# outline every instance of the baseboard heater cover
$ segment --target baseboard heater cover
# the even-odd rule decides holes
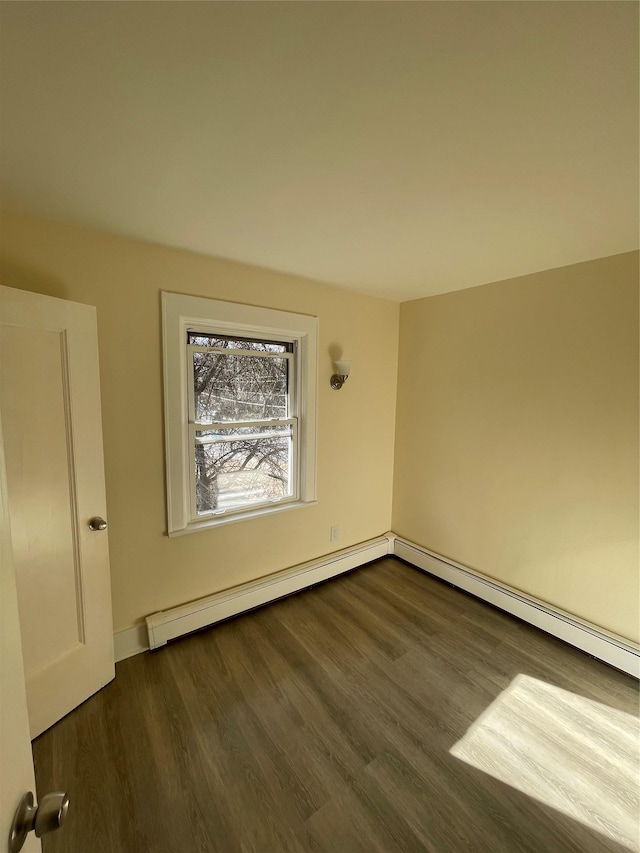
[[[447,582],[502,610],[507,612],[640,680],[640,647],[627,640],[490,578],[395,535],[392,539],[393,554],[415,567]]]
[[[392,535],[386,535],[357,545],[232,588],[165,611],[154,613],[146,618],[146,623],[150,649],[157,649],[171,640],[289,595],[346,572],[379,558],[393,553]]]

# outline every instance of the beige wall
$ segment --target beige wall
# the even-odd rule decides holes
[[[0,280],[2,284],[95,305],[98,313],[106,477],[115,629],[122,630],[148,614],[296,564],[386,532],[390,527],[399,310],[398,305],[273,272],[88,230],[19,216],[4,216],[0,222]],[[160,291],[164,289],[319,316],[320,335],[318,421],[318,505],[170,539],[166,537],[160,322]],[[329,382],[332,367],[330,354],[341,349],[353,361],[352,376],[341,392],[330,391]],[[329,542],[330,525],[340,523],[340,542]]]
[[[401,313],[393,516],[392,529],[398,534],[614,632],[638,640],[639,632],[638,495],[638,253],[629,253],[401,305]]]
[[[393,530],[411,540],[622,635],[638,639],[638,255],[630,253],[401,305],[397,416],[395,424],[398,305],[253,267],[22,216],[4,216],[0,221],[0,283],[98,306],[98,316],[115,630],[126,628],[147,614],[202,596]],[[164,289],[312,314],[320,317],[319,478],[318,505],[171,539],[166,538],[159,292]],[[331,357],[340,347],[353,361],[353,376],[341,392],[330,391]],[[341,541],[329,542],[329,527],[341,524]]]

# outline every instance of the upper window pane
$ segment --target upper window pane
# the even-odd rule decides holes
[[[193,352],[195,420],[200,423],[267,420],[289,417],[288,392],[288,359],[274,356],[228,354],[217,352]]]

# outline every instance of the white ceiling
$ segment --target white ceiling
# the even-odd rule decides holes
[[[3,207],[91,225],[143,239],[243,261],[398,300],[411,299],[631,250],[638,247],[638,5],[633,2],[92,2],[68,3],[2,2],[1,67],[2,124],[0,166]]]

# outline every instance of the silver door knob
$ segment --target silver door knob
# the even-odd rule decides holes
[[[10,830],[9,843],[9,853],[19,853],[23,846],[29,832],[35,830],[36,837],[40,837],[59,828],[65,820],[69,806],[69,799],[66,793],[58,792],[50,793],[42,797],[38,806],[34,806],[34,797],[32,792],[28,792],[23,795],[16,811]]]
[[[95,516],[90,519],[88,526],[93,531],[104,531],[107,527],[107,523],[102,517]]]

